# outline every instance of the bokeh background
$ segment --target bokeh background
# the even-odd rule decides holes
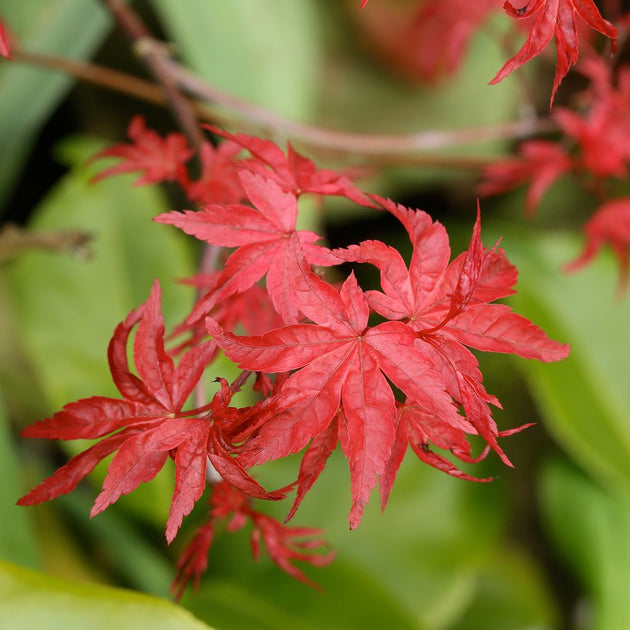
[[[504,404],[495,416],[501,430],[534,421],[536,426],[502,441],[514,470],[490,456],[473,473],[497,478],[490,484],[473,484],[449,477],[408,456],[383,515],[375,496],[358,531],[347,531],[350,497],[347,465],[337,452],[299,511],[294,523],[323,528],[338,557],[329,567],[305,570],[321,589],[321,593],[289,578],[266,559],[252,561],[247,531],[218,534],[198,593],[188,592],[178,606],[168,602],[175,561],[202,515],[193,512],[170,549],[162,536],[173,484],[168,471],[92,520],[87,517],[105,471],[102,466],[71,495],[35,508],[16,508],[15,500],[85,445],[30,442],[18,436],[22,428],[82,396],[114,394],[106,362],[106,346],[116,324],[145,299],[156,276],[162,282],[167,323],[175,324],[189,309],[193,296],[175,280],[195,273],[198,245],[173,229],[151,223],[152,216],[185,203],[170,187],[133,187],[133,175],[88,182],[101,165],[87,160],[105,145],[123,141],[130,117],[141,112],[151,126],[165,133],[175,128],[167,110],[73,79],[69,74],[16,61],[0,63],[0,470],[0,628],[122,628],[313,629],[516,630],[579,629],[622,630],[630,629],[630,300],[614,295],[618,271],[607,252],[580,274],[566,275],[561,267],[581,250],[580,226],[595,202],[571,181],[561,181],[547,194],[535,219],[523,217],[523,191],[482,201],[483,242],[488,246],[498,239],[520,271],[519,292],[509,303],[558,340],[572,345],[571,358],[551,366],[498,355],[480,357],[486,388]],[[523,70],[496,87],[486,85],[506,58],[505,39],[512,29],[508,18],[497,13],[474,36],[458,71],[430,82],[412,81],[384,62],[366,13],[394,0],[373,0],[362,14],[355,0],[145,0],[132,3],[156,35],[173,44],[174,54],[210,84],[288,118],[342,131],[403,134],[501,125],[547,108],[554,59]],[[296,139],[296,147],[321,164],[351,169],[364,189],[425,210],[448,227],[454,255],[465,249],[475,220],[479,162],[508,154],[516,142],[509,139],[462,144],[454,133],[452,146],[438,152],[392,159],[314,152]],[[98,0],[2,0],[0,16],[23,50],[90,61],[144,77],[146,72]],[[324,231],[333,247],[376,237],[408,253],[406,238],[394,221],[344,201],[303,207],[303,222]],[[264,466],[258,477],[269,488],[294,479],[297,459]],[[58,235],[65,230],[91,234],[90,243]],[[288,506],[259,506],[282,519]],[[364,289],[377,279],[363,268],[359,277]],[[273,138],[282,143],[288,138],[276,129]]]

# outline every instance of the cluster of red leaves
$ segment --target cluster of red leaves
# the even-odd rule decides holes
[[[456,73],[465,57],[471,40],[492,12],[499,11],[501,7],[501,0],[478,0],[472,3],[465,0],[421,0],[411,3],[400,3],[381,2],[370,6],[370,10],[356,17],[360,28],[369,39],[371,49],[393,70],[411,80],[433,82]]]
[[[489,84],[499,83],[512,72],[542,53],[550,42],[555,39],[557,55],[556,68],[551,97],[552,104],[558,87],[570,69],[578,61],[578,22],[582,23],[608,37],[611,42],[612,52],[616,51],[617,29],[602,17],[593,0],[531,0],[522,6],[499,0],[479,0],[472,2],[465,0],[418,0],[395,7],[377,4],[359,18],[359,23],[370,38],[374,49],[388,64],[410,78],[433,81],[446,74],[453,74],[459,67],[472,37],[492,12],[499,10],[502,6],[509,16],[526,24],[528,35],[520,50],[504,64]],[[368,4],[365,0],[361,4],[361,9]]]
[[[614,72],[600,59],[590,58],[581,65],[581,70],[590,80],[590,86],[579,98],[584,108],[580,113],[560,107],[552,114],[561,131],[560,141],[542,140],[527,140],[520,145],[518,156],[492,164],[485,169],[479,191],[483,195],[492,195],[501,193],[528,183],[525,208],[528,214],[534,214],[545,193],[554,182],[564,175],[575,174],[580,183],[585,183],[599,196],[608,199],[606,189],[608,181],[626,178],[630,162],[630,68],[622,65]],[[567,266],[567,270],[576,270],[591,260],[604,244],[610,244],[618,259],[620,272],[619,288],[627,285],[628,251],[630,247],[630,236],[626,227],[630,198],[621,198],[603,203],[584,227],[586,242],[584,251],[577,260]]]
[[[96,396],[69,403],[60,412],[25,429],[24,436],[51,439],[101,439],[95,445],[78,455],[19,500],[20,505],[29,505],[52,499],[69,492],[103,459],[116,452],[91,513],[92,517],[143,483],[154,478],[170,457],[175,463],[175,486],[166,528],[166,538],[171,543],[185,517],[205,490],[208,460],[223,478],[252,497],[276,500],[284,497],[285,491],[268,493],[247,474],[239,461],[230,456],[231,430],[240,423],[241,411],[228,406],[232,393],[226,382],[222,381],[220,390],[209,404],[197,409],[183,410],[184,406],[215,354],[216,344],[212,341],[201,342],[183,354],[177,366],[164,347],[164,326],[160,306],[160,289],[156,281],[147,302],[135,310],[116,328],[108,349],[108,357],[112,378],[122,397],[118,399]],[[127,346],[133,327],[137,327],[133,345],[134,361],[139,377],[130,371],[127,358]]]
[[[494,84],[500,82],[512,72],[541,53],[553,38],[555,38],[557,55],[556,69],[551,98],[552,105],[558,87],[570,69],[578,61],[578,38],[576,16],[593,29],[611,39],[612,51],[616,52],[617,29],[609,22],[602,17],[593,0],[531,0],[523,6],[517,8],[507,0],[504,5],[506,12],[515,19],[522,20],[529,18],[533,19],[528,38],[516,55],[507,61],[490,83]]]
[[[268,140],[219,132],[227,140],[217,149],[207,145],[203,175],[193,182],[184,168],[189,152],[181,136],[173,133],[163,140],[136,118],[130,128],[131,145],[120,145],[99,154],[122,159],[102,175],[138,171],[141,183],[176,178],[193,199],[214,199],[200,209],[165,213],[155,220],[173,225],[213,247],[233,248],[221,271],[191,280],[196,286],[207,288],[180,329],[192,331],[177,365],[165,347],[159,288],[156,282],[146,303],[135,310],[117,327],[109,347],[109,365],[121,398],[92,397],[71,403],[58,413],[25,430],[26,436],[53,439],[91,438],[99,440],[22,498],[20,504],[38,503],[71,491],[101,460],[115,452],[92,516],[156,475],[169,457],[175,461],[175,487],[165,533],[169,542],[217,472],[225,483],[212,488],[210,516],[182,560],[178,585],[202,572],[217,520],[235,514],[229,529],[239,529],[247,518],[252,522],[254,552],[262,539],[272,559],[288,573],[302,579],[291,559],[323,565],[330,557],[305,552],[320,542],[295,542],[293,538],[319,535],[315,529],[287,528],[249,507],[249,497],[276,501],[298,486],[289,519],[314,483],[338,442],[349,463],[352,495],[350,526],[358,526],[371,490],[379,483],[384,507],[408,444],[425,463],[454,476],[484,482],[463,472],[431,447],[448,450],[458,459],[472,464],[493,449],[507,465],[511,465],[497,440],[522,428],[501,432],[493,421],[490,406],[500,402],[485,390],[476,358],[469,348],[554,362],[567,356],[569,347],[551,340],[537,327],[495,300],[511,294],[518,274],[500,249],[482,246],[479,213],[468,250],[450,262],[449,239],[444,227],[424,213],[376,196],[366,197],[346,176],[317,167],[290,147],[286,153]],[[376,239],[333,251],[318,243],[319,235],[296,227],[300,197],[305,194],[336,195],[392,213],[407,231],[414,251],[408,266],[395,249]],[[216,356],[217,346],[244,371],[232,388],[222,379],[219,391],[209,403],[188,410],[185,404]],[[297,481],[278,491],[268,493],[248,473],[249,468],[304,450]],[[338,289],[313,268],[336,267],[346,261],[372,264],[380,270],[381,290],[363,291],[352,273]],[[229,405],[234,390],[253,372],[263,399],[252,406],[238,409]],[[225,175],[231,182],[220,191],[232,190],[227,201],[216,202],[217,185],[210,173]],[[468,441],[470,435],[480,435],[488,447],[475,459]],[[127,344],[134,328],[133,357],[138,375],[131,373],[127,358]],[[372,313],[382,317],[382,323],[369,325]],[[249,335],[234,334],[241,322]]]
[[[263,542],[272,561],[289,575],[311,586],[318,587],[304,573],[293,564],[294,561],[305,562],[315,566],[324,566],[334,559],[334,551],[324,554],[312,552],[327,546],[325,542],[318,538],[323,532],[316,528],[294,527],[286,526],[269,516],[252,508],[250,498],[228,483],[222,481],[215,486],[209,501],[211,508],[207,522],[199,528],[177,563],[178,572],[172,587],[176,600],[180,598],[188,582],[192,579],[194,588],[198,587],[201,576],[207,569],[209,552],[219,523],[231,517],[226,530],[233,532],[240,530],[249,520],[252,526],[251,537],[252,554],[256,560],[260,557],[260,542]]]
[[[0,22],[0,55],[8,59],[12,59],[10,51],[9,43],[5,28],[1,20]]]

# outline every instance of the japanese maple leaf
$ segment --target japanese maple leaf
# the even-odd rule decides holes
[[[419,406],[407,403],[398,407],[398,421],[395,441],[390,459],[380,480],[382,510],[385,509],[394,480],[409,445],[421,461],[452,476],[469,481],[488,482],[493,478],[480,478],[474,477],[460,470],[444,456],[430,449],[431,443],[441,449],[448,450],[461,461],[473,464],[485,458],[491,448],[487,445],[478,456],[473,457],[466,433],[459,428],[453,426]],[[506,437],[532,425],[527,424],[515,429],[499,432],[498,437]]]
[[[297,197],[305,193],[311,193],[321,195],[343,196],[361,205],[368,206],[373,205],[366,195],[356,187],[347,176],[331,169],[318,169],[313,161],[300,154],[288,143],[286,156],[282,149],[272,141],[240,133],[234,134],[213,126],[206,126],[210,131],[246,149],[254,158],[242,161],[242,165],[267,178],[272,179],[286,192],[291,192]]]
[[[239,457],[247,467],[298,452],[312,440],[318,441],[336,419],[341,408],[343,412],[339,433],[344,451],[349,460],[353,501],[349,519],[352,528],[358,526],[364,506],[388,459],[394,442],[397,411],[391,382],[413,400],[456,424],[460,419],[439,377],[426,358],[415,346],[416,335],[412,328],[401,322],[387,322],[368,328],[369,306],[353,274],[344,283],[340,292],[310,272],[298,255],[291,260],[299,260],[299,268],[294,274],[298,307],[313,323],[293,325],[271,331],[261,336],[238,336],[225,332],[210,318],[206,320],[209,331],[229,358],[245,369],[271,373],[295,370],[276,395],[267,400],[260,413],[268,415],[257,434],[247,443]]]
[[[500,10],[502,0],[478,0],[471,2],[464,0],[418,0],[404,3],[380,2],[356,19],[370,41],[370,48],[396,72],[414,81],[434,82],[446,76],[456,73],[465,57],[471,40],[479,31],[480,27],[492,12]]]
[[[0,55],[8,59],[12,59],[10,51],[8,39],[5,28],[1,20],[0,22]]]
[[[444,74],[452,74],[456,72],[465,56],[471,38],[475,35],[490,13],[497,10],[497,0],[477,0],[472,3],[467,0],[432,0],[420,4],[407,31],[415,45],[415,54],[410,53],[411,62],[420,76],[433,80]]]
[[[541,53],[550,41],[555,37],[557,54],[556,70],[551,97],[552,104],[558,87],[572,65],[576,63],[578,58],[578,45],[576,15],[592,28],[611,39],[613,52],[616,50],[617,29],[601,16],[593,0],[531,0],[524,6],[518,9],[507,0],[503,6],[510,16],[519,19],[534,17],[533,25],[526,41],[516,55],[505,63],[489,84],[495,84],[501,81],[509,74]]]
[[[335,554],[331,552],[325,554],[312,552],[326,546],[325,542],[317,537],[323,533],[320,529],[300,527],[289,527],[271,517],[252,508],[249,497],[223,481],[214,487],[209,501],[211,508],[210,517],[206,523],[201,526],[177,563],[178,573],[171,588],[175,593],[176,599],[180,598],[188,581],[193,578],[193,587],[197,588],[201,576],[207,568],[208,556],[218,522],[232,517],[226,529],[231,532],[240,530],[249,520],[252,524],[251,541],[253,558],[258,561],[260,554],[260,542],[264,543],[270,557],[275,564],[291,576],[311,586],[315,586],[298,567],[292,564],[296,561],[309,563],[314,566],[325,566],[333,560]]]
[[[135,182],[136,186],[170,180],[174,180],[184,175],[184,165],[193,154],[184,136],[178,133],[172,133],[163,138],[154,131],[147,129],[143,116],[134,116],[128,127],[128,135],[133,144],[120,144],[105,149],[94,156],[92,160],[110,157],[120,158],[121,162],[106,169],[91,180],[96,181],[117,174],[131,172],[141,172],[141,177]]]
[[[497,443],[499,433],[487,404],[498,405],[498,401],[484,390],[476,359],[466,346],[485,351],[512,353],[545,361],[555,361],[568,356],[568,346],[549,340],[543,331],[505,305],[489,303],[512,293],[517,276],[516,270],[496,248],[484,249],[480,237],[480,219],[478,215],[468,251],[449,263],[450,249],[446,232],[439,223],[434,223],[426,213],[405,208],[385,199],[373,197],[404,224],[413,244],[413,254],[408,268],[397,250],[377,241],[368,241],[334,252],[338,257],[351,261],[372,263],[380,270],[382,291],[368,291],[367,296],[370,307],[390,320],[405,319],[418,334],[416,347],[441,376],[444,388],[463,406],[467,423],[448,421],[468,433],[479,433],[506,463],[511,464]]]
[[[626,289],[628,282],[628,272],[630,241],[630,198],[624,197],[607,202],[599,208],[583,228],[587,241],[582,253],[564,268],[568,271],[576,271],[590,262],[606,244],[610,245],[618,261],[619,271],[618,293],[620,294]]]
[[[471,454],[471,448],[464,431],[447,423],[439,417],[428,413],[420,406],[407,404],[398,406],[398,412],[395,442],[392,449],[392,454],[380,479],[381,503],[384,510],[398,470],[404,457],[409,444],[420,460],[455,477],[472,481],[489,482],[490,478],[479,479],[471,476],[459,470],[446,458],[430,449],[430,443],[434,444],[440,448],[449,450],[462,460],[473,464],[487,454],[488,449],[484,450],[479,458],[473,458]]]
[[[237,174],[237,169],[234,159],[241,150],[241,145],[228,141],[215,148],[208,142],[203,143],[200,150],[200,156],[202,171],[200,177],[196,180],[191,182],[185,181],[180,181],[189,200],[202,204],[232,204],[242,202],[246,197]]]
[[[529,184],[526,196],[525,211],[530,217],[534,214],[544,195],[556,180],[573,170],[576,162],[567,153],[563,147],[555,143],[542,140],[530,140],[520,145],[518,157],[503,160],[490,165],[483,170],[482,176],[483,180],[478,189],[480,195],[494,195],[502,193],[527,183]]]
[[[579,67],[583,74],[592,79],[589,88],[582,96],[582,100],[589,106],[584,112],[578,113],[563,108],[558,110],[554,116],[564,133],[576,141],[580,150],[576,165],[598,178],[615,177],[620,178],[626,176],[628,160],[630,160],[630,69],[622,66],[616,72],[616,84],[614,84],[612,70],[601,60],[589,59]]]
[[[238,325],[242,326],[247,334],[260,334],[283,325],[283,321],[273,307],[269,295],[265,289],[259,285],[255,284],[241,292],[232,295],[215,303],[210,314],[224,329],[233,332]],[[191,333],[187,339],[169,351],[172,355],[176,355],[186,348],[199,344],[207,335],[205,324],[201,319],[192,323],[186,321],[175,328],[171,337],[176,337],[183,334]],[[182,281],[210,293],[220,287],[221,277],[221,272],[217,271],[210,274],[201,274]]]
[[[217,290],[208,293],[196,306],[190,318],[191,323],[205,316],[215,304],[236,293],[244,291],[266,275],[266,287],[276,310],[283,317],[285,322],[296,322],[298,315],[294,298],[294,284],[288,270],[294,267],[289,259],[297,251],[302,252],[309,264],[334,264],[338,262],[326,248],[313,244],[321,238],[312,231],[296,230],[298,207],[296,197],[291,193],[283,191],[276,182],[249,171],[241,171],[240,176],[241,183],[253,207],[242,205],[207,205],[202,211],[169,212],[154,218],[157,222],[175,225],[185,232],[211,244],[224,247],[238,247],[227,260],[221,276],[217,282]],[[301,246],[296,249],[290,245],[297,241]]]
[[[123,495],[132,492],[140,483],[152,480],[171,454],[175,462],[175,486],[166,529],[167,541],[172,541],[185,515],[189,513],[205,489],[208,458],[224,478],[256,496],[270,498],[267,494],[228,453],[229,445],[219,430],[220,424],[232,419],[225,404],[226,392],[225,387],[207,407],[189,411],[182,409],[214,351],[214,342],[209,342],[191,349],[184,354],[176,367],[164,348],[164,327],[160,307],[160,289],[156,281],[146,303],[131,313],[117,328],[109,345],[108,354],[112,377],[123,398],[91,397],[66,405],[62,411],[27,428],[23,433],[27,437],[70,440],[82,438],[103,439],[73,458],[50,477],[19,500],[20,505],[29,505],[52,499],[69,492],[104,458],[117,451],[109,466],[102,491],[95,501],[91,515],[96,515]],[[127,359],[127,345],[130,333],[137,326],[133,347],[134,360],[139,377],[130,371]]]

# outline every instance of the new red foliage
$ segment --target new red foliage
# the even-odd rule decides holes
[[[92,517],[143,483],[149,481],[161,470],[169,456],[175,461],[175,487],[165,536],[169,542],[174,538],[184,516],[189,513],[205,488],[208,459],[223,477],[252,496],[276,499],[284,497],[283,492],[269,494],[258,485],[229,454],[229,427],[239,421],[238,411],[228,407],[230,393],[226,383],[207,407],[185,411],[181,410],[215,352],[215,343],[207,342],[193,347],[184,354],[176,367],[164,348],[164,328],[160,308],[160,289],[156,281],[147,302],[134,311],[117,327],[108,350],[112,378],[124,399],[93,397],[68,404],[62,411],[25,429],[24,436],[51,439],[98,439],[113,433],[73,459],[18,501],[22,505],[31,505],[52,499],[71,491],[102,459],[117,451],[108,469],[101,494],[97,498],[91,513]],[[134,361],[140,378],[130,372],[127,360],[127,341],[134,326],[137,330],[133,346]]]
[[[630,69],[624,64],[613,70],[599,58],[589,57],[578,68],[590,81],[590,85],[579,97],[584,108],[579,112],[559,107],[553,115],[563,135],[557,143],[546,140],[528,140],[519,147],[519,156],[500,161],[485,168],[482,174],[484,180],[478,189],[480,194],[489,195],[501,193],[529,182],[525,208],[528,214],[533,214],[548,188],[560,177],[569,173],[579,176],[579,182],[605,198],[607,184],[626,177],[630,160]],[[627,285],[627,265],[630,240],[627,231],[627,198],[604,202],[582,229],[588,239],[583,254],[564,268],[571,271],[582,267],[593,259],[604,243],[610,243],[619,262],[619,290]]]
[[[199,528],[177,563],[178,572],[171,588],[177,600],[181,597],[187,583],[192,579],[194,588],[198,587],[200,578],[207,568],[208,556],[218,523],[231,517],[227,527],[228,531],[233,532],[243,528],[248,520],[252,523],[251,542],[253,557],[258,561],[260,554],[260,543],[263,542],[272,561],[289,575],[313,587],[317,587],[293,562],[297,561],[306,562],[314,566],[325,566],[333,560],[335,552],[320,553],[326,544],[323,540],[316,538],[322,534],[322,530],[313,528],[291,527],[284,525],[271,517],[253,509],[249,497],[227,483],[221,482],[214,488],[210,500],[210,516],[207,522]]]
[[[400,219],[411,236],[414,252],[409,270],[397,251],[376,240],[333,252],[341,259],[375,264],[381,271],[382,292],[372,291],[364,294],[351,274],[339,292],[310,271],[299,252],[289,258],[294,267],[287,267],[297,309],[313,323],[297,324],[256,336],[236,336],[223,330],[211,317],[206,320],[209,331],[229,358],[245,369],[268,372],[294,371],[276,395],[263,403],[256,412],[258,431],[242,448],[239,457],[247,467],[298,452],[313,440],[301,467],[297,502],[316,478],[335,443],[335,430],[350,464],[353,503],[350,515],[351,528],[359,524],[364,504],[391,457],[399,418],[392,383],[428,416],[469,434],[479,433],[504,460],[510,463],[496,441],[499,434],[487,404],[499,402],[484,391],[476,360],[464,345],[487,351],[507,352],[551,362],[568,356],[568,347],[548,339],[544,332],[503,305],[489,303],[512,292],[517,273],[501,253],[482,248],[478,218],[469,250],[449,264],[450,250],[445,229],[420,211],[411,211],[388,200],[374,197],[382,206]],[[372,327],[368,326],[369,307],[390,321]],[[465,417],[459,416],[455,402],[463,406]]]
[[[624,65],[620,66],[615,73],[601,59],[591,58],[579,67],[582,73],[590,79],[590,86],[581,97],[586,107],[579,113],[563,108],[555,112],[555,117],[564,133],[576,143],[579,151],[575,167],[598,179],[610,177],[623,178],[627,173],[627,167],[630,160],[630,68]]]
[[[10,51],[9,43],[4,24],[0,20],[0,55],[11,60],[12,58]]]
[[[223,271],[217,282],[217,289],[208,293],[196,306],[190,321],[194,322],[207,313],[211,307],[230,296],[247,290],[266,274],[266,286],[275,308],[287,323],[297,321],[297,311],[293,294],[294,288],[287,275],[295,249],[291,246],[295,241],[301,245],[297,250],[311,264],[333,264],[337,261],[326,248],[313,244],[322,238],[313,232],[305,230],[295,230],[298,211],[297,198],[290,192],[284,192],[275,181],[263,177],[248,170],[241,170],[239,175],[242,186],[253,207],[242,205],[208,205],[201,211],[170,212],[156,217],[156,222],[175,225],[187,233],[212,245],[237,248],[227,260]]]
[[[142,183],[175,177],[192,200],[214,199],[199,211],[171,212],[156,217],[158,222],[173,225],[214,247],[234,247],[222,270],[189,281],[207,292],[199,297],[185,325],[176,329],[193,333],[175,351],[183,353],[176,366],[165,346],[159,287],[156,282],[147,301],[117,327],[109,347],[110,372],[122,398],[94,397],[80,400],[26,430],[24,435],[52,439],[90,438],[99,440],[22,498],[20,504],[38,503],[68,492],[104,458],[115,452],[92,512],[93,516],[158,473],[169,457],[175,461],[175,486],[165,534],[169,543],[208,485],[212,486],[210,520],[201,529],[182,558],[176,585],[179,593],[191,576],[197,582],[206,564],[217,520],[233,514],[228,530],[238,529],[251,520],[254,556],[263,541],[273,561],[290,575],[307,581],[291,561],[302,560],[321,567],[332,556],[307,553],[321,543],[298,539],[319,535],[319,530],[286,527],[250,507],[250,497],[277,501],[298,486],[289,519],[321,473],[338,442],[349,462],[352,497],[350,527],[357,527],[372,489],[379,483],[384,507],[408,443],[422,461],[455,477],[484,482],[460,470],[430,446],[448,450],[462,462],[475,463],[492,449],[511,466],[497,440],[522,428],[499,432],[489,407],[500,402],[485,391],[476,358],[468,348],[552,361],[566,357],[568,347],[548,339],[540,329],[495,300],[511,294],[518,275],[501,250],[482,246],[479,215],[468,250],[450,262],[449,240],[444,227],[421,211],[408,209],[382,197],[363,195],[345,176],[319,168],[289,147],[286,154],[271,141],[219,132],[228,139],[218,148],[204,147],[202,178],[192,182],[184,165],[190,152],[176,133],[161,139],[137,118],[129,128],[136,145],[122,145],[98,154],[120,156],[124,161],[99,176],[139,169]],[[302,194],[337,195],[390,212],[407,230],[414,251],[408,266],[396,250],[376,239],[333,251],[317,244],[318,234],[295,228]],[[184,406],[217,354],[217,346],[245,371],[231,385],[219,378],[220,388],[211,401],[188,411]],[[270,493],[249,475],[249,468],[305,449],[296,483]],[[333,267],[345,261],[371,263],[381,271],[381,290],[362,291],[352,273],[338,289],[313,271],[314,266]],[[231,397],[253,371],[262,399],[251,407],[231,408]],[[468,435],[480,435],[488,445],[477,458],[472,455]],[[129,337],[136,327],[132,354],[138,375],[131,372],[127,357]],[[243,325],[248,335],[234,334],[237,325]],[[370,326],[374,313],[385,320]],[[252,157],[237,158],[242,147]]]
[[[490,165],[481,172],[483,180],[478,189],[478,193],[483,196],[501,194],[525,184],[529,184],[525,202],[525,212],[530,216],[534,215],[544,195],[556,180],[573,170],[576,164],[575,160],[569,156],[563,146],[550,141],[542,140],[530,140],[521,144],[518,151],[519,155]]]
[[[555,37],[557,54],[556,71],[552,90],[550,106],[552,105],[558,87],[570,69],[578,61],[578,44],[576,15],[593,29],[603,34],[611,40],[612,50],[616,52],[617,29],[609,22],[603,18],[592,0],[531,0],[522,7],[516,7],[508,1],[503,5],[508,15],[517,19],[524,19],[532,17],[534,21],[527,39],[517,54],[505,63],[489,84],[495,84],[501,81],[512,72],[541,53],[550,41]]]
[[[600,207],[584,226],[583,231],[587,240],[583,252],[573,261],[567,264],[566,271],[573,271],[578,270],[592,260],[604,245],[610,245],[618,261],[619,273],[618,291],[620,295],[628,285],[628,271],[630,243],[630,198],[624,197],[607,202]]]
[[[128,128],[128,135],[134,144],[120,144],[105,149],[94,156],[92,160],[110,157],[121,158],[122,162],[106,169],[92,180],[96,181],[117,174],[131,172],[140,172],[141,176],[134,185],[141,185],[169,180],[175,180],[182,176],[185,172],[184,164],[192,157],[193,151],[189,148],[185,137],[178,133],[172,133],[163,139],[155,131],[147,129],[143,116],[135,116],[131,121]]]
[[[213,126],[206,126],[210,131],[247,150],[252,155],[252,159],[240,161],[239,167],[249,169],[267,179],[273,179],[284,192],[291,193],[297,197],[307,193],[319,195],[343,196],[361,205],[373,206],[367,196],[354,185],[348,176],[329,169],[318,169],[314,162],[294,150],[289,142],[286,154],[274,143],[269,140],[243,134],[232,134]]]

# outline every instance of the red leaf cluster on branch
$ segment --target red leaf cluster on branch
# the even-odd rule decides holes
[[[583,255],[565,267],[569,271],[577,270],[592,260],[604,244],[611,245],[619,264],[619,291],[627,286],[630,239],[627,228],[627,198],[609,199],[608,189],[610,184],[627,176],[630,159],[630,68],[621,65],[614,73],[602,60],[590,57],[582,63],[580,69],[590,81],[590,85],[581,96],[582,109],[579,113],[565,108],[558,108],[553,114],[562,134],[558,141],[546,140],[527,140],[520,145],[517,156],[491,165],[483,171],[483,181],[478,190],[481,195],[496,195],[523,185],[528,185],[525,207],[527,213],[533,215],[549,187],[562,176],[571,174],[603,200],[583,229],[587,240]]]
[[[217,472],[224,482],[211,488],[209,523],[202,527],[181,561],[178,585],[202,573],[218,519],[234,514],[228,529],[239,529],[247,518],[253,523],[252,545],[256,556],[263,540],[273,561],[294,577],[306,579],[290,562],[297,559],[321,566],[331,557],[306,552],[321,543],[294,539],[320,535],[318,530],[285,527],[250,507],[250,498],[277,500],[298,486],[289,518],[315,482],[338,443],[349,462],[352,499],[350,526],[357,527],[372,489],[379,484],[384,507],[408,445],[426,463],[458,478],[485,482],[462,471],[431,447],[449,450],[458,460],[473,464],[493,449],[507,465],[512,465],[497,440],[520,429],[499,432],[489,407],[500,402],[485,390],[476,358],[469,349],[513,354],[546,362],[566,358],[569,347],[549,339],[541,329],[495,300],[512,294],[518,273],[498,247],[483,247],[479,211],[468,250],[452,260],[447,232],[425,212],[406,208],[382,197],[366,196],[342,174],[321,169],[289,147],[286,153],[268,140],[219,132],[227,139],[220,148],[208,148],[203,175],[193,182],[186,170],[187,148],[177,133],[162,139],[135,118],[129,132],[134,144],[115,147],[100,154],[122,160],[100,176],[137,170],[142,183],[175,177],[193,199],[215,199],[200,209],[161,214],[156,221],[175,226],[214,248],[232,248],[222,270],[193,278],[192,283],[205,288],[181,329],[193,331],[177,364],[165,346],[159,287],[156,282],[147,300],[117,327],[108,352],[111,374],[122,398],[93,397],[71,403],[58,413],[26,429],[26,436],[60,440],[87,438],[99,440],[22,498],[20,504],[38,503],[71,491],[102,459],[115,452],[92,516],[156,475],[169,457],[175,461],[175,486],[165,534],[169,543]],[[414,250],[408,265],[391,246],[375,239],[333,251],[318,243],[319,235],[296,227],[300,200],[304,194],[338,195],[392,214],[406,230]],[[252,467],[304,450],[297,481],[268,493],[248,472]],[[375,265],[381,274],[380,290],[363,291],[352,273],[339,287],[327,281],[325,271],[348,261]],[[231,398],[250,373],[256,373],[261,400],[248,408],[230,407]],[[213,400],[190,410],[185,403],[208,371],[221,385]],[[231,386],[213,371],[217,347],[245,371]],[[231,193],[219,203],[212,171],[229,177]],[[470,435],[479,435],[488,445],[478,457],[471,455]],[[137,375],[128,366],[127,345],[135,327],[132,353]],[[234,334],[240,321],[250,334]],[[384,320],[372,326],[373,313]]]
[[[490,83],[494,84],[500,82],[512,72],[541,53],[550,41],[555,38],[557,54],[556,70],[551,97],[552,105],[558,87],[570,69],[578,61],[578,38],[576,16],[593,29],[603,34],[611,40],[612,52],[616,52],[617,29],[609,22],[602,17],[593,0],[531,0],[522,7],[516,7],[507,0],[504,5],[506,12],[515,19],[533,18],[533,23],[527,39],[516,55],[507,61]]]
[[[456,72],[465,56],[470,41],[491,14],[501,9],[501,0],[478,0],[472,3],[465,0],[417,0],[401,7],[384,3],[373,6],[357,20],[371,41],[371,46],[392,68],[413,79],[433,81]],[[542,53],[550,42],[555,38],[557,56],[550,105],[552,105],[559,85],[578,59],[578,24],[583,24],[610,38],[612,53],[616,52],[618,30],[601,15],[593,0],[531,0],[522,6],[506,1],[502,7],[510,17],[523,22],[528,35],[520,50],[503,65],[490,82],[491,85],[499,83],[511,73]],[[360,8],[367,6],[364,0]]]

